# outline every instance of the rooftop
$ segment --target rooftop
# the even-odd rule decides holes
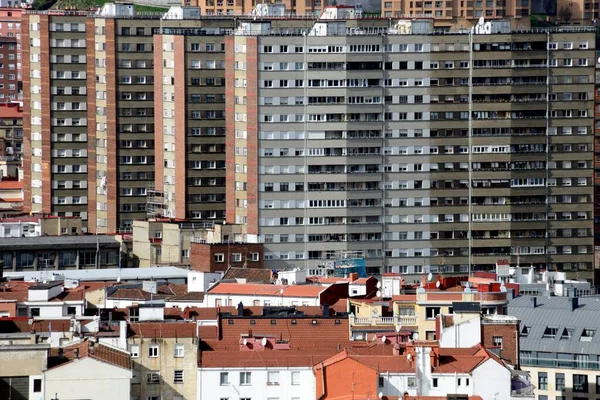
[[[572,298],[559,296],[547,297],[520,296],[511,300],[508,304],[508,314],[521,320],[521,329],[520,346],[522,351],[536,351],[600,355],[600,297],[592,297]],[[572,310],[574,300],[577,306]],[[534,308],[534,297],[536,303]]]
[[[130,323],[128,327],[128,337],[143,338],[192,338],[197,336],[196,331],[196,322],[143,322],[141,323]]]
[[[234,295],[271,296],[288,297],[300,297],[315,298],[327,288],[319,285],[282,285],[260,284],[248,284],[226,283],[218,283],[208,290],[208,294],[227,295],[229,294]]]
[[[130,354],[126,352],[86,340],[76,344],[62,348],[54,348],[50,350],[48,361],[48,367],[49,369],[61,366],[67,363],[72,362],[76,359],[81,359],[87,357],[118,367],[131,370]]]
[[[94,247],[98,244],[103,247],[109,246],[112,247],[120,247],[120,243],[112,236],[93,235],[78,235],[76,236],[46,236],[22,238],[3,238],[0,242],[0,249],[3,250],[9,249],[14,250],[30,248],[40,248],[49,247],[74,249],[80,246]]]
[[[241,268],[229,267],[222,278],[222,281],[240,279],[246,279],[248,283],[253,283],[268,284],[271,280],[271,270],[267,269]]]
[[[52,274],[61,278],[78,279],[81,281],[116,281],[119,276],[122,281],[137,281],[151,279],[159,280],[164,279],[187,279],[188,270],[183,268],[173,267],[164,267],[136,268],[122,268],[74,270],[55,272]],[[41,271],[29,272],[12,272],[4,271],[4,277],[11,279],[15,279],[19,278],[27,281],[41,278]],[[65,238],[73,238],[81,236],[69,236]],[[7,239],[2,238],[2,244]],[[20,237],[16,240],[22,240]]]
[[[0,180],[0,190],[18,190],[23,189],[23,181],[9,180]]]

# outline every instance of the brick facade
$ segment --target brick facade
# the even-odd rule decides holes
[[[261,269],[264,268],[263,253],[263,245],[254,243],[233,243],[229,244],[225,243],[213,244],[191,243],[190,254],[190,262],[193,270],[208,272],[212,272],[225,271],[229,267]],[[258,253],[258,261],[251,261],[251,253]],[[232,257],[236,254],[241,254],[241,261],[234,261]],[[222,255],[222,257],[217,257],[217,255]],[[222,259],[222,261],[217,260]]]
[[[494,343],[494,337],[502,337],[502,347],[499,355],[513,365],[518,365],[519,359],[519,323],[508,322],[504,323],[500,323],[496,322],[492,323],[487,323],[483,320],[482,325],[481,342],[486,348],[491,349],[497,347]]]

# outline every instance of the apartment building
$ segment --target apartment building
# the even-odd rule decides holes
[[[514,20],[510,23],[530,26],[531,3],[527,0],[476,0],[472,1],[454,0],[447,1],[439,0],[426,0],[422,1],[410,0],[381,0],[382,16],[386,17],[407,18],[405,17],[432,18],[436,26],[443,27],[449,27],[458,19],[463,19],[474,22],[479,18],[492,19],[501,19],[510,18]]]
[[[529,373],[538,399],[555,399],[568,400],[596,398],[600,390],[600,378],[598,374],[600,350],[597,334],[600,327],[594,316],[598,313],[599,303],[597,297],[549,297],[521,296],[510,301],[507,311],[521,320],[520,343],[520,357],[521,367]]]
[[[367,272],[398,272],[402,273],[463,272],[493,269],[499,260],[529,264],[591,279],[593,266],[593,103],[595,42],[592,30],[583,28],[491,34],[504,29],[493,22],[475,27],[472,34],[447,32],[443,35],[405,35],[404,22],[389,30],[358,25],[350,28],[337,8],[329,15],[337,20],[316,22],[309,35],[283,36],[267,22],[259,21],[242,26],[227,41],[227,77],[234,80],[227,93],[227,121],[227,164],[236,166],[227,179],[227,222],[246,224],[247,233],[257,235],[265,241],[265,263],[269,268],[314,267],[342,253],[360,254],[366,258]],[[408,21],[409,33],[418,23]]]
[[[270,6],[274,5],[278,8],[283,8],[287,11],[288,15],[298,14],[299,15],[312,15],[316,16],[320,15],[329,4],[329,0],[306,0],[302,1],[290,0],[284,0],[280,2],[262,2],[255,0],[183,0],[182,4],[186,6],[195,6],[200,8],[205,15],[247,15],[254,11],[256,7],[261,5]],[[259,15],[267,15],[263,13]],[[266,12],[271,14],[271,11]]]
[[[97,14],[84,13],[52,14],[28,12],[24,15],[24,39],[32,44],[24,52],[26,75],[25,80],[24,129],[26,133],[25,180],[27,210],[61,216],[80,216],[90,232],[114,232],[121,228],[130,229],[134,219],[145,219],[148,215],[203,219],[218,221],[224,219],[224,102],[223,35],[233,27],[233,20],[202,20],[192,13],[171,13],[162,20],[163,15],[137,17],[125,4],[105,8]],[[171,73],[155,85],[154,78],[158,68],[160,74]],[[172,39],[178,46],[169,46]],[[185,54],[185,59],[173,57]]]
[[[21,7],[14,2],[8,1],[8,4],[4,4],[0,9],[0,53],[2,56],[0,71],[0,103],[15,101],[22,101],[22,74],[21,51],[21,17],[23,10],[15,7]]]

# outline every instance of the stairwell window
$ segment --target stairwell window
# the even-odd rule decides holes
[[[152,358],[155,358],[159,356],[159,349],[158,345],[154,344],[148,348],[148,356]]]

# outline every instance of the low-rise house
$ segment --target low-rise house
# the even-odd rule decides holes
[[[47,370],[43,372],[44,399],[48,400],[76,398],[80,399],[99,400],[109,399],[114,400],[131,400],[131,386],[130,382],[132,378],[131,357],[128,352],[103,345],[90,340],[86,340],[76,344],[51,350],[48,360]]]
[[[0,283],[0,317],[25,317],[46,319],[78,317],[83,315],[85,307],[84,293],[82,289],[78,287],[72,288],[65,288],[63,281],[33,282],[16,282]]]
[[[332,305],[343,299],[348,298],[348,283],[332,284],[326,287],[319,285],[281,285],[238,283],[225,283],[221,282],[211,287],[206,293],[204,304],[208,307],[234,306],[240,303],[244,305],[261,306],[320,306],[325,304]]]
[[[131,394],[134,398],[145,399],[176,399],[183,400],[196,399],[198,354],[198,343],[197,326],[195,322],[177,322],[173,323],[158,321],[149,322],[129,323],[128,349],[131,354],[133,363],[133,377],[131,381]]]

